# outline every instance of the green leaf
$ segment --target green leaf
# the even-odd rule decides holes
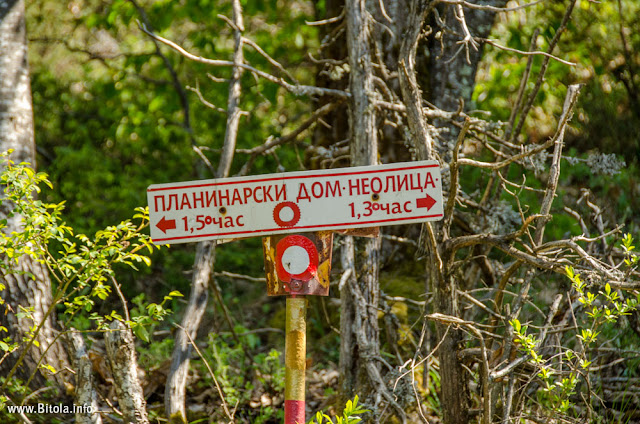
[[[42,368],[47,370],[52,373],[50,374],[55,374],[56,372],[55,368],[52,366],[48,364],[42,364],[41,363],[40,368]]]
[[[513,319],[510,323],[513,327],[516,332],[520,334],[521,328],[521,324],[519,320],[517,319]]]
[[[150,336],[146,328],[142,325],[138,324],[133,327],[134,332],[136,336],[146,342],[150,342]]]
[[[566,266],[565,267],[565,271],[568,277],[572,280],[574,279],[574,268],[568,265]]]

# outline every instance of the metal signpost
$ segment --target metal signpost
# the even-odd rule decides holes
[[[273,174],[256,176],[152,185],[147,190],[152,239],[155,244],[169,244],[211,240],[229,240],[263,235],[263,244],[268,295],[286,295],[285,390],[285,424],[305,424],[306,304],[305,295],[328,296],[333,232],[371,236],[371,227],[415,223],[442,219],[444,209],[439,165],[435,160],[384,165]]]

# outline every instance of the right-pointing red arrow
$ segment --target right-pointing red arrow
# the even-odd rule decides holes
[[[416,207],[419,208],[427,208],[427,210],[429,210],[435,205],[437,201],[429,195],[427,194],[425,198],[420,198],[416,199]]]
[[[166,220],[164,216],[163,216],[160,221],[156,224],[157,228],[158,228],[166,234],[166,231],[171,229],[175,229],[176,228],[176,224],[175,219],[167,220]]]

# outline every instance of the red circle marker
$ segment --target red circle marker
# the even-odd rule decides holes
[[[311,280],[316,274],[319,261],[318,253],[314,244],[309,238],[299,235],[291,235],[285,237],[278,242],[276,246],[276,271],[279,279],[288,284],[292,280],[307,281]],[[296,269],[296,266],[301,264],[284,264],[282,260],[290,260],[284,253],[288,251],[293,254],[294,259],[299,258],[303,260],[308,260],[308,264],[303,265],[303,270],[295,274],[287,270]],[[301,248],[306,257],[300,257],[300,252]]]
[[[293,226],[299,222],[301,214],[298,205],[289,201],[280,203],[274,208],[273,212],[273,216],[274,220],[279,226],[284,227],[288,227]],[[293,212],[293,217],[289,220],[283,220],[280,216],[281,211],[286,207],[290,208]]]

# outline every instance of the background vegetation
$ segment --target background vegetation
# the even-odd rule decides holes
[[[47,173],[54,189],[44,189],[39,198],[48,203],[64,203],[63,220],[78,233],[90,234],[131,217],[135,208],[145,205],[148,184],[213,177],[202,156],[216,166],[225,129],[228,68],[208,68],[157,45],[139,29],[140,24],[202,56],[228,59],[233,53],[233,31],[220,15],[230,16],[230,3],[212,0],[168,1],[35,0],[28,3],[29,52],[39,170]],[[568,133],[556,207],[577,203],[585,215],[592,214],[588,201],[601,206],[595,217],[607,230],[623,224],[623,232],[640,237],[640,138],[640,4],[632,0],[580,1],[555,55],[577,65],[569,66],[552,61],[519,142],[537,145],[552,137],[557,127],[567,84],[584,84]],[[238,422],[271,423],[282,422],[284,329],[284,299],[265,297],[260,239],[250,239],[223,245],[217,249],[214,291],[197,342],[206,361],[212,366]],[[230,172],[256,174],[298,170],[313,166],[316,153],[312,130],[266,155],[252,157],[245,150],[294,130],[315,105],[308,97],[295,98],[276,85],[245,72],[243,76],[242,117],[237,156]],[[382,305],[380,315],[383,358],[411,358],[419,341],[424,302],[424,267],[414,261],[417,228],[401,228],[388,233],[410,241],[402,244],[386,238],[381,271]],[[321,67],[313,61],[322,40],[321,30],[304,22],[327,18],[325,1],[261,2],[243,1],[245,33],[299,81],[313,85]],[[603,398],[603,422],[634,422],[640,420],[638,399],[640,326],[635,316],[621,318],[620,325],[598,324],[598,343],[616,354],[601,353],[590,360],[605,370],[591,387],[594,396]],[[340,411],[337,381],[339,311],[336,288],[329,298],[310,300],[308,334],[309,404],[313,410]],[[160,304],[173,290],[188,294],[195,251],[189,244],[153,251],[150,267],[114,267],[133,317],[146,315],[149,303]],[[495,124],[508,120],[527,61],[524,56],[486,45],[470,107]],[[186,301],[173,296],[164,304],[171,312],[162,322],[150,321],[138,338],[139,363],[151,418],[161,420],[164,381],[169,366],[174,322],[178,322]],[[539,29],[538,48],[547,46],[566,9],[564,2],[544,1],[532,7],[499,14],[490,38],[511,49],[528,50],[533,32]],[[195,361],[189,377],[188,391],[190,422],[221,422],[220,402],[203,361]],[[432,357],[416,375],[418,394],[432,423],[440,416],[438,363]],[[102,346],[95,336],[96,322],[80,310],[72,319],[74,327],[89,332],[101,392],[108,396],[111,382],[100,357]],[[550,286],[533,288],[529,296],[543,308],[557,292],[566,293],[577,281],[549,276]],[[584,231],[576,220],[561,216],[546,228],[550,237],[578,236]],[[475,168],[462,173],[460,184],[466,194],[480,190],[490,173]],[[514,199],[504,194],[502,209],[484,218],[488,227],[508,226]],[[508,169],[511,180],[547,173],[546,167],[533,162]],[[245,47],[246,59],[255,67],[281,73],[256,51]],[[121,309],[120,300],[112,294],[92,310],[104,316]],[[462,147],[466,156],[481,159],[489,153],[470,142]],[[538,399],[551,410],[562,410],[565,397]],[[541,202],[537,193],[525,192],[519,200],[534,209]],[[336,260],[333,280],[337,285],[342,269]],[[0,412],[2,422],[13,422],[19,418]],[[621,247],[621,235],[611,235],[609,242]],[[537,57],[532,61],[534,74],[544,59]],[[50,422],[51,416],[32,416],[33,421]],[[615,355],[622,355],[622,361],[607,365]],[[51,400],[42,394],[30,400]]]

